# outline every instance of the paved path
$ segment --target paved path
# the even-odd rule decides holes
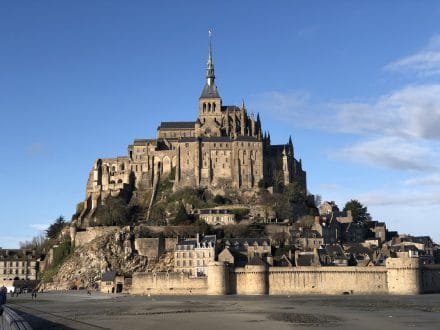
[[[339,329],[403,329],[408,328],[439,329],[440,319],[440,295],[400,296],[262,296],[255,297],[247,296],[159,296],[151,297],[141,296],[107,295],[93,292],[90,297],[84,292],[40,293],[35,301],[29,296],[21,296],[8,299],[8,305],[29,320],[34,329],[189,329],[207,328],[211,330],[222,329],[258,330],[309,329],[313,327]]]

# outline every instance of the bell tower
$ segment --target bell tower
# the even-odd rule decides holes
[[[214,66],[212,54],[212,48],[211,39],[212,33],[209,29],[208,35],[209,39],[208,58],[206,72],[206,82],[199,100],[199,119],[201,123],[201,127],[206,126],[207,130],[209,128],[207,135],[219,136],[220,132],[219,128],[221,124],[222,113],[221,112],[222,101],[215,83],[215,79]],[[204,131],[202,127],[202,132]]]

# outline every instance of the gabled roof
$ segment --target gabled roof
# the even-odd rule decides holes
[[[247,245],[252,247],[255,243],[260,246],[270,246],[270,239],[262,238],[231,238],[229,239],[224,239],[224,244],[228,246],[238,247],[242,247]]]

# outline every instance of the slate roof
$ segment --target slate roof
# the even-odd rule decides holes
[[[265,244],[269,246],[270,246],[270,241],[269,239],[261,238],[231,238],[229,239],[224,239],[225,246],[226,245],[228,245],[232,247],[239,246],[237,247],[242,247],[246,245],[246,243],[250,246],[254,245],[256,242],[259,246],[263,246]]]
[[[228,142],[232,141],[230,137],[226,136],[221,136],[217,137],[218,136],[214,137],[204,137],[200,140],[203,142]]]
[[[178,140],[181,142],[196,142],[197,140],[197,138],[195,137],[183,137]]]
[[[202,243],[206,242],[210,242],[215,243],[216,241],[216,235],[206,235],[199,241]]]
[[[108,271],[104,273],[103,273],[101,278],[101,282],[102,281],[108,282],[113,281],[116,276],[116,271]]]
[[[212,85],[205,84],[201,95],[200,98],[220,98],[217,87],[215,84],[210,84]]]
[[[335,257],[343,259],[347,259],[341,246],[337,245],[327,245],[325,248],[325,252],[331,257]]]
[[[158,129],[177,129],[175,128],[182,129],[194,129],[195,125],[195,122],[193,121],[189,122],[161,122],[160,127],[159,125]]]
[[[9,259],[13,260],[34,259],[35,257],[32,252],[31,250],[21,249],[1,249],[0,247],[0,259],[4,259],[8,260]]]
[[[152,143],[154,144],[158,141],[155,139],[135,139],[133,144],[136,145],[140,145],[144,146],[148,144],[148,143]]]
[[[202,214],[234,214],[232,213],[234,212],[229,209],[200,209],[199,213]]]
[[[310,254],[299,254],[297,258],[297,262],[296,266],[311,266],[313,263],[314,259],[314,255]]]
[[[247,265],[262,266],[266,266],[266,264],[262,259],[255,255],[252,257],[251,257],[247,263]]]
[[[242,110],[237,106],[233,105],[229,105],[227,106],[223,106],[221,107],[221,111],[225,111],[224,112],[228,111],[228,110],[232,112],[233,111],[238,111]]]

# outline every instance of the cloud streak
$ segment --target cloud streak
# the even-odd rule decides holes
[[[431,170],[435,168],[433,164],[437,163],[432,158],[432,153],[430,149],[418,143],[412,143],[400,138],[390,137],[379,138],[362,141],[344,149],[333,151],[330,157],[343,158],[353,162],[371,165],[377,167],[384,167],[399,170],[414,170],[418,171]]]
[[[421,50],[415,53],[392,62],[385,66],[385,70],[389,71],[402,72],[414,73],[420,76],[425,76],[440,75],[440,35],[435,35],[437,36],[432,37],[429,43]]]

